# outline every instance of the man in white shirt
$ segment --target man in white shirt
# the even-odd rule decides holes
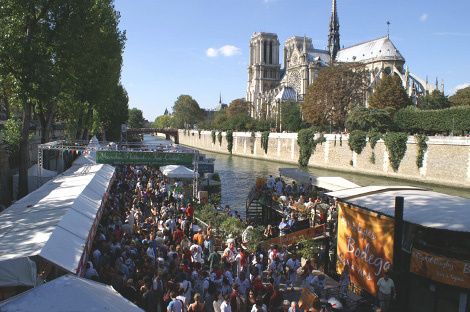
[[[394,299],[396,295],[395,292],[395,288],[393,280],[389,277],[389,273],[385,272],[383,277],[380,278],[377,283],[378,289],[378,298],[380,307],[382,312],[388,312],[390,309],[390,304],[392,297],[392,295]]]

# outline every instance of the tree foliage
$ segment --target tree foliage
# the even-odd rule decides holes
[[[231,102],[228,106],[227,109],[224,110],[229,118],[237,116],[244,116],[248,117],[249,115],[249,103],[244,100],[246,99],[241,98],[240,99],[236,99]]]
[[[346,122],[346,128],[350,131],[356,130],[385,132],[393,129],[393,120],[391,116],[391,109],[381,109],[361,107],[356,107],[348,114]]]
[[[153,126],[156,128],[161,129],[168,128],[172,128],[174,123],[173,120],[173,116],[168,114],[163,114],[165,115],[158,116],[155,120]]]
[[[125,34],[118,29],[119,14],[115,11],[112,0],[87,0],[81,1],[65,0],[61,1],[45,0],[28,1],[2,0],[0,17],[0,80],[9,77],[15,84],[15,96],[21,104],[22,110],[21,121],[22,125],[19,149],[19,196],[27,194],[27,168],[29,164],[29,131],[33,111],[40,123],[41,131],[41,141],[46,142],[49,137],[49,129],[54,119],[72,121],[68,131],[72,139],[88,139],[92,127],[106,131],[127,119],[127,102],[119,85]],[[117,94],[123,100],[115,102]],[[109,114],[114,110],[118,110],[117,114]],[[116,121],[112,118],[125,119]],[[73,128],[75,133],[69,132]]]
[[[233,142],[233,131],[231,130],[227,130],[226,134],[227,146],[227,150],[228,150],[230,154],[232,154]]]
[[[467,87],[457,90],[457,92],[453,95],[449,97],[449,100],[452,106],[470,106],[470,86],[467,86]]]
[[[0,143],[5,144],[8,151],[12,154],[16,154],[18,151],[21,138],[21,124],[18,120],[12,119],[8,119],[4,124],[2,129],[0,131]]]
[[[392,108],[393,110],[397,110],[405,107],[411,105],[411,101],[402,85],[401,79],[397,76],[384,75],[383,79],[379,83],[376,87],[373,94],[369,99],[369,107],[383,109],[388,108]]]
[[[296,102],[285,102],[281,104],[281,120],[282,130],[290,132],[296,132],[301,129],[307,127],[302,119],[300,103]]]
[[[318,126],[322,126],[326,127],[330,125],[336,129],[342,129],[345,123],[347,113],[353,108],[357,106],[364,106],[365,100],[365,93],[367,86],[367,74],[361,67],[354,64],[350,65],[341,65],[329,67],[321,70],[318,76],[308,88],[302,108],[302,112],[305,120],[309,123]]]
[[[143,111],[137,108],[131,108],[133,109],[129,109],[128,120],[128,126],[131,128],[143,128],[146,122],[143,116]]]
[[[423,109],[440,109],[449,108],[450,106],[450,102],[447,96],[445,96],[442,92],[438,90],[434,90],[431,94],[426,94],[426,95],[419,98],[417,104],[418,108]],[[469,100],[469,104],[470,106],[470,102]]]
[[[174,123],[177,128],[192,128],[199,122],[203,120],[203,114],[196,100],[195,100],[189,95],[180,95],[175,102],[173,108]]]
[[[438,133],[443,133],[447,134],[454,133],[460,133],[464,135],[470,131],[470,106],[460,106],[437,110],[421,110],[410,106],[397,112],[394,117],[394,121],[398,129],[411,133],[425,133],[431,135]]]

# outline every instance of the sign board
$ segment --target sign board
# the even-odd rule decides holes
[[[337,272],[341,274],[345,265],[348,264],[350,268],[350,278],[352,283],[367,291],[371,295],[377,295],[377,282],[384,272],[392,268],[393,256],[394,219],[386,216],[379,216],[375,213],[349,205],[345,203],[338,203],[338,227],[337,250]]]
[[[446,257],[426,252],[413,248],[411,258],[410,270],[411,272],[438,282],[458,287],[470,289],[470,261],[465,261]]]
[[[319,236],[324,235],[326,231],[326,224],[322,224],[302,230],[287,234],[287,235],[276,237],[266,241],[261,242],[261,247],[265,248],[271,245],[275,245],[288,246],[297,243],[302,239],[312,239]]]
[[[121,164],[140,165],[153,165],[157,166],[174,165],[191,165],[195,154],[189,153],[177,153],[163,152],[141,151],[96,151],[96,163],[117,165]]]

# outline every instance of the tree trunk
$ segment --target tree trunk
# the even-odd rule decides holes
[[[31,120],[31,106],[28,100],[26,100],[24,106],[20,144],[19,153],[19,182],[18,197],[20,198],[28,194],[28,180],[27,173],[29,165],[29,131]]]

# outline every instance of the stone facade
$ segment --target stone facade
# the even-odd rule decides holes
[[[408,140],[407,150],[398,171],[394,172],[389,163],[387,150],[382,139],[374,147],[375,163],[371,162],[372,149],[368,143],[360,155],[351,151],[348,145],[348,135],[326,134],[326,142],[317,146],[309,161],[309,166],[340,171],[401,179],[448,186],[470,188],[470,138],[460,137],[429,137],[428,148],[424,156],[423,167],[418,169],[416,163],[417,147],[414,137],[410,136]],[[299,150],[296,133],[271,133],[269,137],[268,150],[266,154],[261,146],[261,133],[257,132],[254,141],[250,132],[233,132],[233,147],[232,151],[234,155],[294,164],[298,164]],[[213,145],[210,131],[202,131],[200,140],[197,131],[191,131],[191,135],[185,135],[181,129],[178,136],[181,144],[213,152],[228,154],[226,137],[224,132],[221,146],[217,140]]]

